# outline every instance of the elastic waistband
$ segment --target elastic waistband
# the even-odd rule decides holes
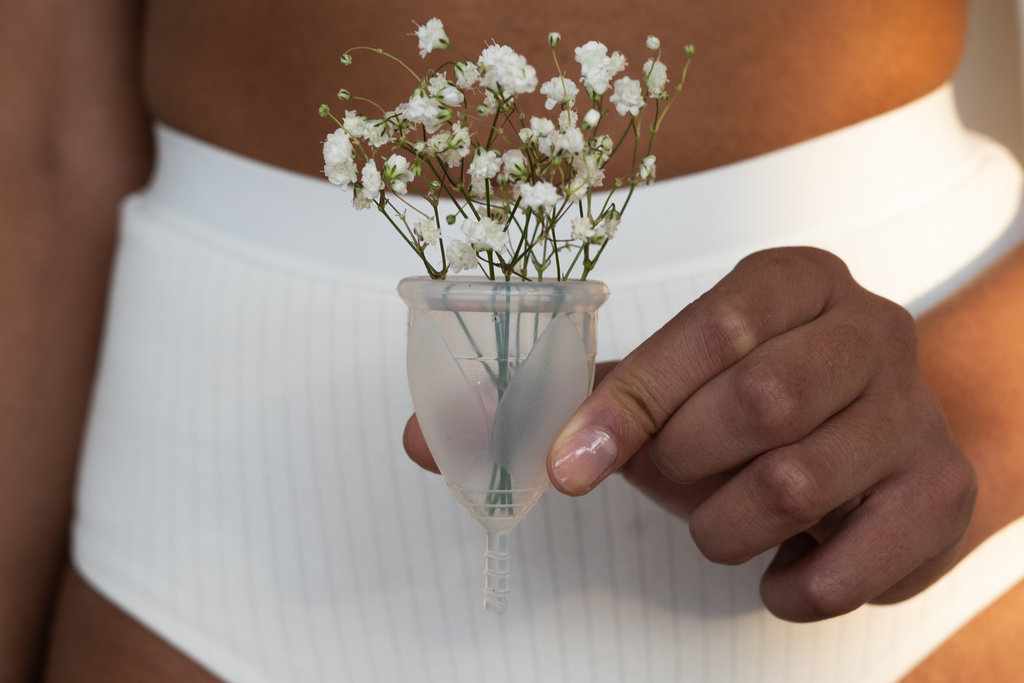
[[[704,172],[666,180],[638,189],[615,240],[602,258],[601,280],[689,266],[690,270],[735,259],[754,250],[784,243],[809,244],[835,241],[847,233],[891,221],[963,184],[991,154],[992,142],[963,128],[954,102],[952,85],[947,84],[921,99],[877,117],[780,150]],[[419,272],[423,266],[375,211],[354,211],[349,194],[322,180],[292,172],[217,147],[162,124],[156,124],[157,162],[151,184],[140,195],[141,208],[174,213],[210,230],[255,244],[315,266],[394,279]]]

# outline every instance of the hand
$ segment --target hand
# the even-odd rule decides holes
[[[689,530],[701,552],[712,561],[736,565],[780,544],[779,551],[762,580],[761,593],[766,606],[780,618],[807,622],[846,613],[866,602],[893,602],[912,596],[937,579],[955,563],[977,494],[974,470],[953,439],[938,401],[923,379],[917,366],[915,324],[906,310],[859,287],[839,259],[818,249],[788,248],[755,253],[611,370],[566,426],[549,453],[549,477],[556,488],[572,496],[587,493],[611,473],[628,465],[630,479],[676,512],[692,512]]]

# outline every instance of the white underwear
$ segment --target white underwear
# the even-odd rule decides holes
[[[927,592],[893,607],[867,607],[823,623],[796,625],[772,618],[758,599],[758,582],[771,553],[734,568],[704,561],[681,520],[666,514],[616,476],[579,500],[550,491],[514,533],[511,611],[498,618],[481,607],[483,531],[457,503],[440,478],[419,470],[403,453],[400,433],[412,409],[405,378],[405,308],[393,290],[400,277],[421,272],[417,260],[373,211],[354,212],[348,196],[326,182],[267,166],[159,125],[157,167],[151,186],[125,201],[104,345],[78,485],[72,556],[79,572],[104,596],[228,683],[438,681],[892,683],[1024,576],[1024,521],[1000,531]],[[613,292],[600,317],[599,355],[621,358],[716,281],[749,251],[781,245],[816,245],[841,255],[861,284],[920,313],[1021,239],[1021,171],[1009,152],[960,126],[948,85],[921,100],[863,123],[767,155],[639,190],[596,274]]]

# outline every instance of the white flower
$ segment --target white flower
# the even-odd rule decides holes
[[[411,123],[424,125],[430,133],[437,129],[451,114],[449,110],[444,110],[438,100],[428,96],[422,89],[417,88],[408,102],[400,105],[396,110],[402,119]],[[447,113],[446,117],[443,112]]]
[[[649,59],[644,65],[643,70],[648,89],[648,94],[652,97],[658,98],[665,94],[665,88],[668,78],[666,65],[659,60]]]
[[[471,198],[478,199],[485,199],[488,195],[493,196],[493,192],[491,186],[490,181],[481,175],[477,175],[472,177],[468,193]]]
[[[483,217],[479,221],[467,220],[461,225],[461,230],[473,248],[478,251],[486,250],[503,251],[509,244],[509,238],[502,225],[487,217]]]
[[[384,164],[384,176],[387,180],[392,190],[398,194],[407,194],[407,183],[412,181],[415,177],[410,164],[407,159],[397,154],[393,154]]]
[[[452,85],[447,85],[440,90],[435,96],[441,103],[449,107],[457,106],[463,102],[464,98],[462,92]]]
[[[469,129],[462,127],[460,123],[455,123],[452,127],[452,133],[446,138],[443,151],[438,153],[438,157],[446,166],[451,167],[458,165],[462,159],[466,157],[471,151]]]
[[[476,252],[470,244],[459,240],[453,240],[447,252],[450,267],[453,273],[458,273],[464,270],[471,270],[476,268],[478,263]]]
[[[558,122],[558,127],[560,131],[564,131],[571,127],[573,127],[577,125],[579,117],[577,113],[571,109],[567,109],[559,113]]]
[[[559,32],[550,32],[548,35],[548,43],[550,47],[557,47],[561,40],[561,36]]]
[[[523,183],[520,192],[521,199],[520,206],[531,209],[549,210],[553,208],[560,198],[557,188],[553,184],[543,181],[533,184]]]
[[[473,87],[479,79],[479,70],[475,64],[468,62],[459,62],[454,65],[457,78],[456,85],[460,88],[465,89]]]
[[[519,149],[512,149],[505,152],[502,158],[504,169],[504,173],[507,177],[518,178],[523,178],[529,176],[529,167],[528,160]]]
[[[600,152],[592,152],[587,154],[577,156],[573,158],[572,166],[575,172],[565,191],[570,202],[577,202],[584,198],[590,188],[600,187],[603,183],[605,175],[604,171],[600,166],[603,160]]]
[[[374,200],[366,197],[363,192],[362,188],[356,186],[353,201],[353,207],[357,210],[364,210],[373,208],[377,205]]]
[[[369,134],[367,128],[366,117],[359,115],[355,110],[346,111],[344,119],[342,121],[342,127],[350,136],[358,138],[366,138]]]
[[[530,128],[536,137],[540,138],[548,136],[555,132],[556,128],[555,124],[550,120],[538,117],[532,117],[530,123]]]
[[[442,22],[436,18],[432,18],[425,25],[421,26],[417,25],[417,29],[415,33],[419,40],[419,49],[421,58],[425,58],[430,51],[447,48],[450,43],[444,29]]]
[[[611,64],[611,76],[613,77],[624,70],[628,63],[624,55],[623,55],[617,51],[610,56]]]
[[[591,129],[595,127],[599,124],[601,117],[601,112],[595,109],[591,109],[584,117],[582,127],[585,129]]]
[[[371,146],[378,148],[392,142],[393,138],[387,122],[383,119],[369,119],[364,124],[364,129],[366,133],[366,138]]]
[[[614,93],[609,100],[616,105],[617,112],[624,117],[628,113],[633,116],[637,116],[641,107],[643,107],[644,103],[642,95],[642,85],[641,81],[630,78],[626,76],[615,82]]]
[[[577,128],[569,128],[569,129],[555,136],[553,140],[553,150],[556,155],[575,156],[583,153],[585,142],[582,132]]]
[[[362,192],[363,196],[372,201],[378,196],[382,189],[383,185],[380,173],[376,168],[375,160],[371,158],[366,163],[363,168],[361,176]]]
[[[652,155],[646,157],[642,160],[640,169],[639,170],[639,179],[648,184],[655,179],[656,171],[656,157]]]
[[[575,83],[562,77],[554,77],[540,86],[540,92],[547,97],[545,104],[547,110],[553,109],[557,105],[573,105],[579,90]]]
[[[649,35],[646,40],[646,47],[650,50],[654,51],[660,49],[660,40],[653,35]]]
[[[572,228],[571,239],[578,240],[588,241],[596,234],[591,220],[586,217],[574,217],[571,221]]]
[[[427,142],[427,149],[435,155],[447,149],[448,142],[451,136],[451,132],[442,130],[429,138]]]
[[[501,161],[497,153],[492,150],[484,150],[481,146],[477,151],[467,171],[470,175],[483,177],[489,179],[494,177],[500,172],[501,166]]]
[[[607,91],[612,78],[626,66],[626,61],[624,56],[617,52],[609,56],[605,45],[597,41],[591,41],[575,49],[575,60],[581,64],[581,81],[590,92],[600,95]]]
[[[323,148],[323,156],[326,165],[331,166],[343,163],[347,161],[351,161],[354,155],[354,151],[350,137],[342,128],[338,128],[335,132],[328,135]]]
[[[536,136],[532,128],[528,127],[520,128],[518,135],[521,141],[524,145],[529,144],[536,140]]]
[[[347,190],[353,184],[357,181],[358,169],[353,160],[346,160],[336,164],[325,164],[324,172],[328,179],[332,184],[339,185],[343,190]]]
[[[434,220],[427,218],[422,219],[413,226],[414,233],[421,239],[431,245],[436,244],[441,235],[441,231]]]
[[[482,73],[481,84],[489,90],[501,91],[504,95],[515,95],[532,92],[536,89],[538,82],[535,69],[527,64],[525,57],[516,53],[508,46],[491,45],[484,49],[478,61],[478,65]]]
[[[492,116],[497,110],[498,102],[493,92],[489,90],[486,91],[483,103],[477,107],[478,113],[484,116]]]
[[[599,236],[609,240],[613,238],[617,232],[618,227],[621,222],[621,214],[613,209],[607,213],[604,219],[597,229]]]

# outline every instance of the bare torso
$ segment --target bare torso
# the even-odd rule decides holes
[[[749,0],[682,0],[657,6],[626,1],[534,3],[485,3],[457,0],[428,9],[413,1],[344,4],[322,0],[283,3],[256,0],[150,0],[143,30],[143,85],[151,115],[179,129],[238,152],[311,175],[321,173],[320,142],[329,128],[315,113],[341,87],[392,106],[409,97],[409,82],[389,65],[381,78],[377,58],[364,52],[355,66],[341,67],[337,57],[353,45],[386,46],[408,62],[419,64],[411,22],[441,17],[453,43],[475,58],[485,41],[511,44],[543,73],[550,67],[546,33],[557,30],[563,35],[562,60],[570,63],[573,47],[594,38],[624,52],[635,66],[645,60],[644,39],[651,32],[662,38],[666,62],[676,75],[684,59],[683,44],[694,43],[698,53],[685,92],[658,142],[659,170],[664,177],[694,172],[771,151],[874,116],[922,96],[951,78],[962,48],[968,0],[794,0],[772,3]],[[52,681],[210,681],[210,677],[69,575],[60,602],[48,679]],[[958,667],[956,652],[937,673],[919,672],[915,681],[936,681]]]

